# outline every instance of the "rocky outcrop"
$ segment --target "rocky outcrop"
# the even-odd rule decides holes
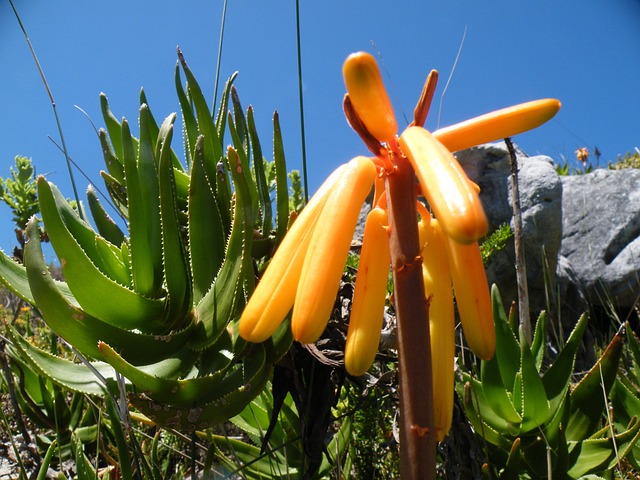
[[[583,311],[601,308],[608,312],[615,311],[623,316],[640,302],[640,170],[597,170],[586,175],[558,176],[549,157],[529,157],[518,151],[520,199],[522,210],[526,263],[532,316],[542,309],[550,309],[570,325]],[[512,211],[510,200],[508,153],[502,144],[491,144],[477,147],[457,154],[458,158],[472,180],[480,185],[482,200],[493,230],[506,221],[512,224]],[[487,269],[488,281],[497,283],[506,303],[517,298],[515,276],[513,245],[509,244],[505,250],[493,258]]]
[[[629,310],[639,301],[640,293],[640,170],[605,170],[601,169],[589,174],[563,177],[562,181],[564,190],[563,207],[563,236],[560,254],[574,272],[574,278],[560,275],[559,280],[563,288],[577,288],[591,306]]]

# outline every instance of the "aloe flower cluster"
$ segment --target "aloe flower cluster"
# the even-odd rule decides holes
[[[311,199],[283,240],[241,316],[239,329],[241,337],[252,342],[262,342],[269,338],[291,311],[291,329],[295,340],[310,344],[320,338],[331,314],[360,210],[371,189],[375,188],[373,207],[367,217],[345,348],[345,367],[351,375],[361,375],[371,366],[378,348],[385,304],[387,280],[391,270],[421,268],[424,286],[424,304],[428,305],[435,427],[438,440],[442,440],[451,425],[454,354],[454,315],[453,290],[466,340],[471,350],[482,359],[489,360],[495,352],[495,336],[489,291],[477,241],[487,233],[488,223],[479,198],[479,189],[466,175],[451,152],[516,134],[536,127],[553,117],[560,107],[560,102],[553,99],[538,100],[494,112],[432,133],[423,128],[437,79],[435,70],[428,78],[414,115],[414,121],[399,137],[396,119],[374,58],[370,54],[360,52],[347,57],[343,70],[347,93],[344,104],[348,121],[374,155],[357,157],[336,169]],[[389,242],[390,232],[395,228],[388,207],[392,200],[387,181],[407,162],[413,170],[419,184],[415,201],[418,217],[412,214],[419,231],[420,255],[392,265]]]

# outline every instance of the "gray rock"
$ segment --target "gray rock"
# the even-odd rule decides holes
[[[550,158],[544,156],[528,157],[516,147],[519,170],[519,186],[524,238],[527,275],[530,299],[530,312],[535,319],[541,309],[548,309],[548,288],[554,285],[557,260],[562,237],[562,184]],[[510,178],[509,155],[504,142],[476,147],[460,152],[456,156],[470,178],[481,187],[480,197],[490,224],[490,233],[506,222],[513,228],[513,212],[510,201]],[[487,268],[488,281],[498,285],[505,305],[517,300],[514,244],[510,241],[506,248],[494,255]]]
[[[563,285],[576,281],[590,305],[629,310],[635,305],[640,295],[640,170],[597,170],[591,174],[563,177],[562,181],[564,190],[563,211],[563,235],[561,253],[574,270],[576,279],[559,277]]]

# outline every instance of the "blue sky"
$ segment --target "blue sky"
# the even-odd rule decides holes
[[[540,0],[533,2],[459,0],[431,2],[414,0],[392,1],[300,0],[306,141],[311,192],[333,168],[366,150],[345,122],[341,107],[344,90],[341,74],[342,61],[352,51],[363,50],[376,54],[372,41],[383,56],[385,76],[400,123],[404,125],[403,114],[410,116],[427,73],[433,68],[440,70],[441,79],[427,127],[436,128],[441,95],[466,29],[466,36],[458,64],[442,103],[440,125],[444,126],[502,107],[536,98],[557,97],[564,103],[561,112],[549,124],[514,139],[529,155],[546,154],[558,161],[573,158],[578,147],[600,148],[603,163],[640,146],[640,3],[636,0]],[[222,3],[204,0],[79,2],[61,0],[54,2],[15,1],[53,92],[71,158],[97,183],[103,163],[98,141],[89,120],[74,105],[81,107],[98,126],[102,125],[98,97],[101,90],[108,95],[114,113],[136,125],[139,88],[144,87],[153,113],[160,119],[179,109],[172,80],[178,44],[207,94],[212,99]],[[301,151],[295,35],[295,1],[229,0],[222,61],[222,80],[239,70],[236,85],[243,104],[253,106],[266,153],[271,135],[271,115],[276,108],[280,113],[289,168],[301,168]],[[0,176],[7,176],[16,154],[32,157],[37,169],[72,197],[64,157],[47,136],[60,142],[51,105],[9,3],[0,1]],[[9,252],[15,243],[9,208],[0,203],[0,248]],[[82,194],[88,182],[75,172]]]

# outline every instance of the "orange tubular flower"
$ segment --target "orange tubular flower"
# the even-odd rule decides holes
[[[362,247],[357,275],[345,348],[345,368],[351,375],[358,376],[364,374],[373,363],[380,339],[390,262],[389,241],[387,230],[387,211],[377,206],[368,215],[366,220]]]
[[[293,310],[291,326],[294,339],[303,343],[313,343],[320,337],[326,325],[332,310],[338,290],[340,281],[361,207],[373,184],[376,176],[376,167],[368,157],[357,157],[349,162],[324,207],[319,219],[319,226],[315,229],[306,254],[296,294],[296,299]]]
[[[453,370],[455,354],[455,325],[453,299],[450,272],[446,249],[447,238],[436,219],[430,219],[425,209],[419,209],[422,219],[419,224],[419,229],[422,246],[423,263],[422,268],[425,293],[429,306],[429,315],[431,355],[432,363],[434,420],[438,441],[442,441],[449,430],[452,422],[454,385],[454,374]]]
[[[561,103],[556,99],[542,99],[524,103],[492,112],[472,119],[437,130],[432,134],[452,152],[461,150],[485,143],[509,137],[536,128],[551,119],[561,109]]]
[[[424,128],[417,126],[413,126],[406,129],[400,138],[400,147],[402,151],[409,159],[417,175],[424,194],[447,235],[459,242],[467,244],[477,240],[486,234],[488,227],[487,220],[476,190],[472,185],[465,172],[450,152]]]
[[[364,52],[359,52],[350,55],[346,60],[343,67],[343,76],[350,100],[362,121],[370,133],[381,142],[389,142],[395,138],[397,131],[396,119],[376,62],[372,55]]]
[[[473,353],[485,361],[493,357],[495,350],[495,332],[488,284],[478,244],[464,245],[450,239],[447,243],[451,276],[459,314],[466,340]]]
[[[346,166],[342,165],[325,181],[295,221],[280,245],[242,314],[239,325],[239,333],[246,340],[257,343],[267,340],[275,331],[294,305],[295,295],[307,249],[320,213]]]

